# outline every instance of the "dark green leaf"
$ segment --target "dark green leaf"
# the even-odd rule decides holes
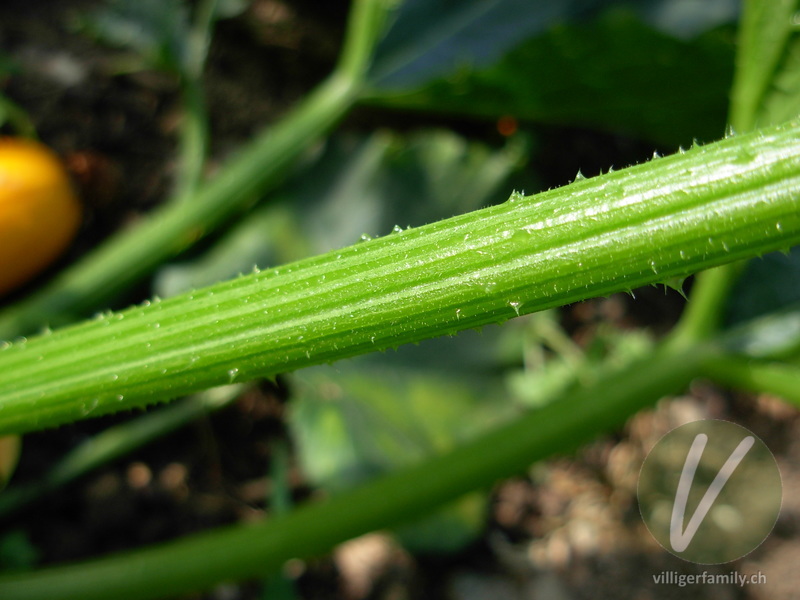
[[[594,16],[608,8],[625,7],[654,29],[671,36],[687,39],[723,24],[735,22],[738,14],[738,0],[706,0],[702,3],[690,0],[543,0],[536,2],[525,0],[405,0],[400,7],[396,21],[380,45],[371,72],[370,80],[380,89],[401,89],[414,88],[450,74],[466,65],[476,69],[488,67],[525,40],[543,33],[556,24],[575,23]]]
[[[800,13],[796,13],[792,18],[797,21],[794,32],[786,47],[780,66],[773,79],[772,88],[765,100],[761,117],[759,124],[781,123],[789,120],[800,114],[800,17]]]
[[[108,44],[132,51],[142,58],[146,67],[176,72],[182,72],[185,68],[188,55],[189,24],[186,4],[177,0],[111,0],[108,5],[87,16],[82,23],[89,33]]]
[[[800,18],[800,0],[746,0],[740,29],[737,74],[731,96],[731,124],[739,130],[749,130],[756,127],[783,122],[798,114],[800,99]]]
[[[497,425],[511,416],[511,405],[489,387],[484,387],[462,377],[458,380],[439,375],[393,369],[354,369],[348,368],[332,375],[330,369],[318,368],[308,369],[297,375],[298,393],[291,406],[289,424],[298,449],[304,471],[314,484],[332,492],[340,492],[373,477],[445,452],[479,433]],[[427,551],[451,551],[471,540],[482,525],[486,499],[483,494],[468,496],[445,510],[401,530],[398,537],[410,548]]]
[[[734,288],[731,294],[727,311],[727,322],[731,325],[749,320],[784,308],[792,304],[800,302],[800,248],[795,247],[788,253],[771,253],[758,260],[751,261]]]
[[[735,325],[728,331],[722,339],[723,345],[732,352],[739,354],[743,354],[756,359],[766,359],[797,358],[800,351],[800,303],[794,303],[774,312],[761,315]]]
[[[625,132],[670,145],[689,144],[693,137],[706,140],[718,138],[724,129],[728,91],[732,77],[733,47],[728,35],[716,31],[690,41],[678,40],[645,27],[631,12],[616,10],[591,23],[562,25],[551,28],[544,34],[517,45],[491,66],[476,66],[474,61],[465,60],[446,76],[419,87],[379,88],[367,101],[381,106],[495,119],[507,114],[522,120],[587,126]]]
[[[599,0],[574,0],[531,2],[527,0],[450,1],[446,0],[407,0],[402,5],[396,21],[379,47],[369,78],[378,87],[395,89],[418,85],[450,73],[460,65],[468,64],[478,68],[490,65],[521,41],[544,30],[554,22],[585,13]]]
[[[287,191],[301,218],[301,228],[317,253],[351,244],[363,234],[373,237],[391,234],[395,226],[404,229],[418,226],[504,200],[510,191],[501,186],[522,159],[525,149],[520,139],[495,152],[484,145],[470,142],[452,132],[437,130],[401,136],[384,131],[365,139],[337,138],[332,141],[311,175],[304,172],[296,179],[294,189]]]

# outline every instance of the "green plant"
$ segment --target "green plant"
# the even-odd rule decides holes
[[[581,299],[659,282],[680,287],[681,278],[713,266],[697,278],[686,313],[672,335],[615,365],[610,360],[584,377],[555,390],[538,408],[457,445],[445,444],[438,455],[256,525],[230,527],[149,549],[0,579],[2,598],[156,598],[276,569],[290,557],[320,554],[338,542],[373,529],[399,525],[551,454],[570,450],[701,375],[748,388],[773,391],[797,403],[797,306],[788,302],[767,316],[752,312],[736,327],[724,329],[721,311],[743,266],[731,262],[790,247],[800,242],[800,123],[798,118],[796,2],[769,4],[753,1],[746,4],[729,122],[737,133],[722,140],[529,197],[516,193],[505,203],[421,227],[397,228],[393,234],[114,313],[101,313],[93,320],[6,345],[0,353],[0,432],[23,432],[169,399],[208,387],[276,374],[498,322]],[[125,275],[129,282],[183,246],[172,241],[189,227],[209,226],[230,209],[222,201],[247,197],[361,97],[377,104],[379,93],[368,85],[369,61],[388,7],[381,2],[356,2],[343,57],[333,77],[296,112],[258,140],[191,201],[170,204],[140,230],[111,243],[85,271],[67,272],[53,290],[81,283],[92,287],[135,256],[142,264]],[[61,311],[51,290],[9,311],[0,324],[14,334],[29,327],[37,310]],[[144,251],[141,230],[155,235],[155,249]],[[89,291],[71,309],[97,301]],[[395,95],[386,93],[382,102],[398,102]]]

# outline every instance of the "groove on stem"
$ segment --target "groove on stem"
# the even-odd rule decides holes
[[[501,321],[529,312],[686,275],[697,270],[792,245],[800,240],[800,121],[742,136],[526,198],[515,195],[506,203],[219,284],[181,296],[99,316],[95,320],[6,346],[0,353],[0,432],[26,431],[168,399],[213,386],[252,379]]]

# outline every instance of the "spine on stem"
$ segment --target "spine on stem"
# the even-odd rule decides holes
[[[266,270],[174,298],[99,316],[95,320],[10,345],[0,352],[0,432],[26,431],[164,400],[217,385],[252,379],[507,320],[517,315],[687,275],[695,271],[790,246],[800,241],[800,120],[733,138],[529,197],[515,194],[504,204],[383,237],[278,268]]]

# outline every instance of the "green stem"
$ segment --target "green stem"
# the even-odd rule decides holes
[[[516,195],[503,204],[399,233],[115,314],[109,313],[79,325],[6,346],[0,354],[0,433],[27,431],[165,400],[217,385],[271,375],[507,320],[514,316],[677,277],[800,242],[800,120],[720,142],[526,198]]]
[[[691,294],[691,298],[678,324],[670,334],[666,343],[678,346],[689,345],[701,340],[707,339],[719,330],[724,318],[724,307],[730,293],[747,262],[743,261],[736,263],[729,264],[698,274]]]
[[[58,324],[79,315],[87,313],[129,287],[166,260],[177,255],[256,198],[278,179],[303,151],[336,123],[358,98],[374,45],[380,33],[373,28],[382,21],[389,4],[388,0],[357,0],[352,10],[341,66],[284,119],[260,135],[246,148],[230,161],[218,176],[197,192],[191,202],[171,202],[150,214],[134,228],[121,232],[84,259],[66,270],[42,290],[0,314],[0,340],[41,328],[44,323]]]
[[[208,120],[202,82],[202,77],[207,57],[217,10],[217,0],[202,0],[196,8],[194,20],[188,36],[186,63],[182,75],[182,102],[183,106],[179,142],[179,158],[173,194],[173,201],[191,200],[201,182],[209,145]]]
[[[221,408],[240,395],[243,386],[226,386],[221,388],[215,388],[119,425],[113,426],[94,436],[73,449],[59,461],[44,476],[29,484],[11,485],[0,493],[0,518],[6,518],[26,505],[40,499],[45,495],[95,469],[163,436],[211,411]]]
[[[778,396],[800,406],[800,367],[790,364],[766,361],[730,355],[715,354],[704,359],[701,366],[701,372],[721,385],[746,390],[755,393],[768,393]]]
[[[334,123],[352,102],[353,94],[352,82],[333,77],[325,83],[288,117],[270,130],[269,135],[259,138],[190,202],[172,202],[152,213],[136,227],[120,233],[93,252],[88,258],[69,268],[38,293],[5,311],[0,318],[0,338],[6,338],[31,329],[66,312],[81,314],[87,312],[101,302],[113,297],[147,274],[161,262],[177,255],[202,237],[228,216],[259,193],[281,173],[309,142]]]
[[[289,558],[319,556],[336,544],[369,531],[399,525],[472,491],[523,470],[531,463],[557,453],[569,451],[602,432],[620,426],[627,417],[665,395],[684,388],[693,376],[696,363],[705,350],[699,347],[680,352],[657,353],[623,371],[607,375],[593,387],[581,389],[537,411],[532,412],[453,451],[316,504],[303,506],[291,513],[260,524],[235,526],[189,537],[157,547],[100,559],[80,565],[58,567],[27,574],[0,578],[0,596],[5,600],[90,600],[98,599],[140,600],[168,597],[206,588],[220,581],[253,577],[278,568]]]
[[[739,41],[737,50],[735,80],[732,87],[729,122],[734,130],[741,133],[751,131],[759,121],[777,69],[785,50],[785,46],[792,34],[791,20],[798,0],[767,2],[760,0],[745,0],[743,7],[743,14],[740,22]],[[689,304],[678,325],[670,337],[668,343],[680,345],[707,338],[719,329],[722,324],[726,302],[733,286],[744,268],[744,263],[727,265],[698,275]]]
[[[205,99],[200,80],[186,77],[182,84],[182,94],[183,106],[180,129],[178,167],[171,202],[179,203],[194,198],[201,182],[208,150],[208,124]]]
[[[737,132],[747,132],[758,126],[767,124],[761,118],[765,104],[774,83],[774,79],[785,53],[787,44],[794,32],[793,17],[800,4],[797,0],[744,0],[740,25],[734,82],[732,86],[729,122]]]
[[[216,20],[218,8],[218,0],[201,0],[195,10],[195,16],[188,37],[188,55],[186,63],[186,71],[190,78],[197,81],[201,78],[204,68],[212,35],[214,24]]]
[[[350,11],[348,28],[348,34],[345,39],[343,48],[335,71],[343,78],[356,81],[363,85],[368,70],[371,64],[374,51],[384,31],[389,13],[403,0],[377,0],[370,3],[363,1],[356,1]],[[349,31],[354,32],[351,36]]]

